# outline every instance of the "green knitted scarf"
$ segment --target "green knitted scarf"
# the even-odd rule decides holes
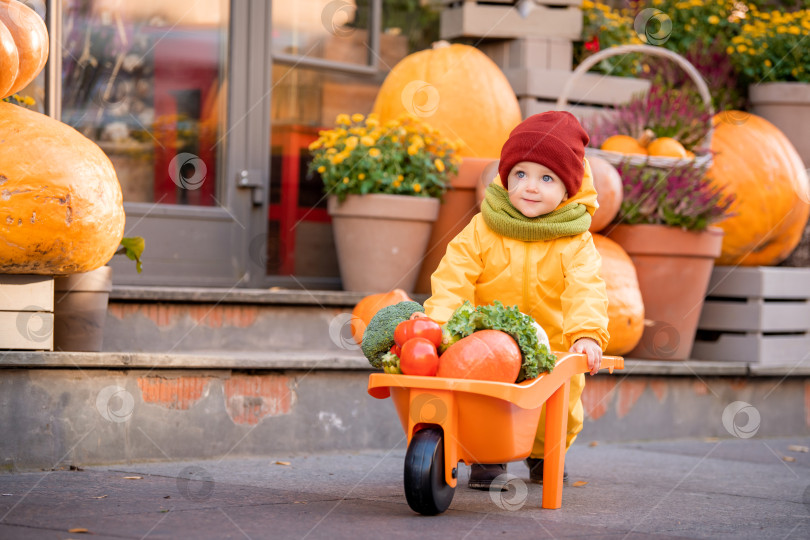
[[[526,217],[511,204],[507,190],[501,186],[491,182],[486,191],[485,198],[482,204],[482,215],[487,226],[497,234],[522,241],[546,241],[562,237],[577,235],[588,230],[591,223],[591,217],[585,205],[578,203],[571,203],[549,213],[533,218]]]

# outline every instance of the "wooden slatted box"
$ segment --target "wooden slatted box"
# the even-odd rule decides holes
[[[810,364],[810,268],[752,267],[716,267],[713,272],[698,326],[698,330],[691,357],[698,360],[737,361],[754,362],[763,365],[785,365]]]
[[[582,22],[581,0],[562,0],[557,2],[535,1],[524,17],[512,2],[494,2],[480,3],[473,1],[445,2],[440,19],[440,39],[475,38],[485,38],[490,39],[532,37],[552,37],[579,40],[582,29]]]
[[[54,281],[52,276],[24,275],[0,275],[0,349],[13,350],[53,350],[54,306]]]

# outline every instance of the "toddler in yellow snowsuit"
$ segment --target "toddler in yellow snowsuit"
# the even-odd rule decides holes
[[[590,167],[583,155],[589,137],[571,113],[555,111],[533,115],[514,128],[502,149],[498,176],[489,186],[479,214],[448,244],[447,250],[432,278],[432,295],[425,303],[426,315],[443,324],[466,299],[474,305],[488,305],[499,299],[506,306],[517,305],[520,311],[533,317],[546,331],[553,351],[586,353],[592,376],[598,371],[603,351],[608,343],[607,294],[600,274],[601,260],[588,229],[597,204]],[[571,379],[566,451],[582,428],[584,415],[581,398],[585,377],[581,374]],[[545,413],[544,407],[530,459],[526,459],[532,481],[542,483]],[[489,489],[496,478],[506,471],[506,465],[472,465],[469,487],[476,489]]]

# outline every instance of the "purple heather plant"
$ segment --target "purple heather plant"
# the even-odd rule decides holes
[[[590,121],[585,121],[587,130],[590,134],[590,146],[598,148],[608,137],[618,134],[630,135],[635,138],[640,138],[646,129],[652,130],[656,137],[671,137],[676,139],[688,150],[698,153],[706,153],[708,149],[697,147],[705,137],[711,125],[711,113],[706,109],[705,105],[694,98],[694,90],[677,88],[653,84],[648,93],[635,95],[627,103],[617,106],[613,114],[600,116]]]
[[[698,231],[704,230],[709,226],[731,216],[730,209],[735,199],[734,194],[727,194],[723,188],[714,185],[706,176],[707,166],[697,167],[690,164],[666,169],[635,165],[626,161],[617,166],[624,185],[624,198],[615,222],[625,224],[659,224]]]

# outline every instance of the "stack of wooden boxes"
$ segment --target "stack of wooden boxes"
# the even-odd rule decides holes
[[[556,109],[556,102],[566,81],[571,77],[573,66],[573,42],[581,40],[583,20],[580,0],[525,0],[519,3],[512,0],[500,0],[481,2],[473,0],[445,0],[441,17],[440,34],[442,39],[466,39],[486,54],[502,69],[517,95],[524,118],[534,114]],[[609,107],[628,101],[635,94],[649,90],[649,81],[590,73],[578,77],[567,99],[569,110],[581,119],[610,111]]]
[[[735,267],[721,266],[714,269],[699,321],[697,334],[691,356],[698,360],[737,361],[767,365],[810,366],[810,268],[760,267]]]

